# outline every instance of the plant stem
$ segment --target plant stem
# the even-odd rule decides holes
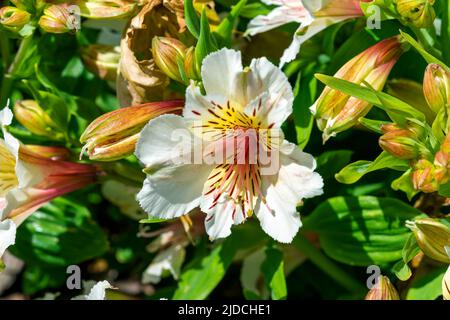
[[[443,15],[441,31],[442,35],[442,46],[444,62],[448,65],[450,65],[450,0],[444,0],[443,5]]]
[[[339,267],[339,266],[327,257],[304,237],[304,235],[299,235],[294,241],[294,246],[306,256],[313,263],[320,269],[348,291],[359,295],[363,295],[368,289],[361,283]]]
[[[29,36],[23,39],[22,38],[19,48],[15,57],[12,63],[9,67],[7,71],[4,75],[0,91],[0,107],[4,107],[9,98],[12,85],[14,80],[14,76],[18,69],[20,67],[29,47],[32,42],[32,36]]]
[[[4,33],[0,33],[0,51],[3,65],[5,72],[8,67],[10,62],[10,45],[9,40]]]

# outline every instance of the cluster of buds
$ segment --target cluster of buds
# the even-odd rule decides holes
[[[118,67],[120,59],[120,48],[108,45],[94,44],[81,48],[81,57],[83,62],[87,69],[102,79],[109,81],[116,81],[118,71]]]
[[[365,85],[368,84],[376,90],[382,90],[387,80],[389,74],[396,62],[405,50],[405,47],[397,36],[382,41],[366,50],[345,64],[335,75],[335,77],[357,84]],[[338,133],[346,130],[357,124],[359,118],[363,117],[370,111],[371,107],[369,103],[347,95],[338,90],[326,87],[311,109],[316,118],[318,127],[323,133],[323,138],[324,142]]]
[[[16,102],[14,106],[14,113],[17,120],[26,128],[32,133],[37,135],[46,137],[53,140],[60,140],[64,139],[64,131],[60,129],[60,128],[44,110],[40,107],[36,101],[32,100],[22,100]]]
[[[159,69],[163,72],[170,78],[176,81],[186,84],[189,79],[199,80],[200,77],[196,66],[195,51],[193,47],[188,48],[180,41],[174,38],[162,37],[155,36],[152,41],[152,51],[154,60]]]
[[[400,159],[409,160],[415,159],[422,156],[429,156],[429,151],[425,146],[422,141],[426,136],[426,132],[424,128],[410,121],[408,124],[402,127],[393,123],[382,125],[381,130],[383,133],[379,140],[379,144],[383,150]]]
[[[407,227],[413,231],[418,245],[425,255],[437,261],[450,264],[450,258],[446,249],[450,244],[450,228],[448,222],[445,223],[437,219],[429,218],[422,218],[412,221],[407,221]]]
[[[123,108],[104,114],[92,122],[87,128],[80,138],[81,143],[85,144],[83,151],[86,150],[91,160],[104,161],[112,161],[124,158],[133,154],[142,129],[150,120],[163,114],[172,113],[180,114],[184,104],[184,100],[167,101],[150,103]]]
[[[431,27],[436,17],[435,11],[433,7],[435,0],[393,0],[394,4],[401,21],[405,24],[419,28],[426,28]]]
[[[450,177],[450,142],[448,109],[450,105],[450,73],[440,65],[430,64],[426,70],[423,83],[423,93],[414,89],[412,93],[417,95],[416,99],[406,97],[402,90],[414,88],[414,86],[401,84],[395,88],[395,95],[409,101],[414,108],[421,103],[420,110],[426,114],[428,123],[433,123],[433,130],[426,129],[426,124],[421,125],[408,120],[406,125],[388,124],[381,127],[383,134],[379,139],[379,143],[382,149],[397,158],[410,161],[412,169],[412,183],[415,190],[430,193],[437,191],[441,185],[446,184]],[[429,143],[430,139],[436,139],[441,143],[437,152]],[[442,138],[435,136],[437,129],[436,123],[441,126],[438,131],[442,131]],[[444,121],[436,121],[439,117]]]
[[[23,27],[29,23],[31,16],[27,11],[11,6],[6,6],[1,8],[0,9],[0,26],[10,31],[15,32],[19,32]]]
[[[365,300],[400,300],[399,295],[396,289],[388,278],[384,276],[379,276],[376,283],[370,290],[367,294],[365,298]]]

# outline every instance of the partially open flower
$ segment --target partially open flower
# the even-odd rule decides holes
[[[54,4],[56,5],[51,5],[44,9],[44,13],[39,20],[39,25],[41,29],[47,32],[52,33],[58,33],[75,32],[80,29],[80,16],[77,7],[73,6],[69,4]]]
[[[404,47],[397,36],[382,41],[371,47],[349,61],[334,76],[363,86],[365,81],[376,90],[382,90],[391,70],[404,51]],[[371,107],[369,103],[347,95],[330,87],[326,87],[311,109],[317,120],[318,127],[323,133],[323,140],[326,141],[331,137],[342,131],[349,129],[357,123],[359,118],[363,117],[370,111]]]
[[[98,44],[94,44],[81,48],[81,57],[85,66],[88,70],[96,75],[102,79],[109,81],[116,81],[118,72],[118,68],[120,59],[120,48],[112,46]]]
[[[405,23],[413,26],[419,28],[427,28],[433,25],[436,15],[435,11],[433,7],[435,0],[394,0],[398,14],[403,18]]]
[[[183,79],[180,73],[180,66],[183,66],[185,57],[186,50],[186,46],[180,41],[174,38],[165,37],[161,37],[155,36],[152,41],[152,51],[154,60],[159,69],[165,73],[168,77],[179,82],[184,83]]]
[[[1,8],[0,9],[0,25],[9,30],[15,32],[16,32],[23,28],[30,20],[31,15],[27,12],[18,8],[10,6],[6,6]]]
[[[22,100],[16,102],[14,106],[14,114],[17,120],[26,128],[31,132],[37,135],[44,136],[49,138],[53,140],[60,140],[64,138],[64,133],[60,130],[58,126],[44,110],[38,105],[36,101],[32,100]]]
[[[450,245],[450,227],[437,219],[427,218],[422,218],[412,221],[408,221],[407,225],[414,233],[417,242],[424,254],[433,259],[439,261],[446,263],[450,263],[450,258],[447,253],[445,247]]]
[[[12,219],[17,226],[32,213],[46,203],[57,197],[96,182],[98,177],[101,172],[97,166],[75,163],[59,160],[53,156],[61,153],[59,148],[53,152],[49,151],[50,147],[44,147],[46,153],[37,153],[40,149],[35,146],[31,148],[21,144],[5,129],[12,121],[12,112],[7,107],[0,112],[0,120],[3,130],[4,140],[0,140],[0,220]]]
[[[437,113],[443,108],[450,106],[450,73],[441,66],[436,64],[430,64],[427,68],[425,74],[423,84],[423,88],[425,97],[428,104],[433,111]]]
[[[367,294],[365,298],[365,300],[400,300],[399,295],[396,289],[392,284],[388,278],[384,276],[379,276],[377,282],[370,290]]]
[[[136,143],[139,138],[141,129],[146,125],[148,121],[161,115],[168,113],[180,113],[184,105],[184,100],[167,101],[151,103],[123,108],[104,114],[92,122],[81,136],[80,141],[85,144],[84,148],[87,152],[91,160],[106,161],[111,161],[127,157],[134,152]]]
[[[321,1],[299,0],[265,0],[264,3],[278,6],[267,15],[259,15],[250,21],[247,29],[246,34],[253,35],[273,29],[288,23],[300,23],[300,27],[296,32],[289,48],[285,50],[280,62],[281,66],[295,58],[304,42],[311,38],[331,25],[350,19],[364,16],[360,3],[371,1],[369,0],[335,0]]]

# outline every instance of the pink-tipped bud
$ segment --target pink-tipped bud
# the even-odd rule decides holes
[[[437,113],[443,108],[450,106],[450,73],[441,66],[436,64],[430,64],[427,68],[425,73],[423,85],[424,94],[427,102],[431,109],[436,113]]]
[[[86,149],[90,159],[100,161],[112,161],[127,157],[133,153],[142,128],[152,119],[167,113],[180,113],[184,105],[184,100],[167,101],[151,103],[123,108],[110,112],[99,117],[91,123],[80,138],[81,143],[85,144],[84,150]]]
[[[411,133],[407,130],[397,130],[384,134],[379,140],[379,144],[382,149],[397,158],[402,159],[408,160],[417,158],[419,154],[419,145],[417,141],[412,137]]]
[[[381,90],[384,86],[391,70],[405,49],[397,36],[382,41],[366,50],[345,64],[335,75],[335,77],[346,80],[353,83],[363,85],[367,83],[376,90]],[[358,119],[366,115],[371,110],[371,105],[366,102],[347,95],[330,87],[326,87],[319,98],[311,108],[316,118],[319,129],[324,132],[323,136],[325,141],[338,133],[348,129],[357,124]]]
[[[365,300],[400,300],[398,293],[396,289],[387,277],[383,276],[379,276],[377,282],[370,290],[367,294],[365,298]]]
[[[139,4],[144,1],[126,0],[106,0],[108,1],[100,0],[77,0],[73,1],[74,5],[78,6],[80,11],[81,16],[91,19],[117,19],[129,17],[133,15]]]

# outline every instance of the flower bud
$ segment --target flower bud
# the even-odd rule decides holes
[[[15,102],[17,103],[14,106],[14,113],[17,120],[27,129],[34,134],[41,136],[47,137],[53,140],[62,140],[64,137],[64,133],[60,130],[58,126],[44,110],[40,107],[36,101],[32,100],[23,100]]]
[[[30,20],[30,14],[27,12],[11,6],[6,6],[1,8],[0,9],[0,24],[5,28],[11,31],[16,32],[21,30]]]
[[[102,79],[109,81],[115,81],[117,77],[118,68],[120,57],[120,48],[106,45],[94,44],[81,48],[81,57],[87,69],[98,76]]]
[[[423,85],[424,94],[427,102],[431,109],[436,113],[438,113],[440,109],[450,105],[450,73],[441,66],[436,64],[430,64],[427,68],[425,73]]]
[[[450,263],[450,258],[447,254],[445,247],[450,245],[450,227],[437,219],[427,218],[422,218],[412,221],[408,221],[407,225],[413,232],[416,238],[417,243],[424,254],[433,259],[439,261],[446,263]]]
[[[432,26],[435,19],[436,15],[435,11],[433,7],[435,0],[396,0],[394,1],[398,13],[402,18],[406,24],[411,25],[418,28],[427,28]]]
[[[400,56],[405,51],[402,44],[397,36],[382,41],[366,50],[345,64],[335,75],[335,77],[357,84],[362,84],[366,82],[376,90],[382,90],[391,70]],[[312,113],[315,115],[319,129],[323,132],[324,142],[338,133],[348,129],[357,124],[358,119],[366,115],[371,110],[371,105],[364,101],[349,96],[338,90],[326,87],[319,98],[311,108]]]
[[[80,8],[80,14],[84,17],[91,19],[114,19],[125,18],[133,15],[138,6],[138,1],[128,0],[106,0],[108,1],[100,0],[77,0],[73,3]]]
[[[410,131],[402,129],[389,132],[380,137],[379,142],[380,147],[385,151],[397,158],[407,160],[414,159],[419,156],[419,143],[415,140]]]
[[[196,80],[200,80],[199,69],[196,62],[195,55],[195,47],[191,47],[186,50],[186,53],[184,63],[184,70],[187,78],[190,79]]]
[[[435,156],[434,162],[435,168],[434,174],[436,180],[441,186],[449,181],[450,157],[449,153],[444,152],[442,151],[438,151]]]
[[[58,5],[50,5],[44,10],[44,14],[40,17],[39,21],[39,25],[41,28],[43,30],[50,33],[58,33],[75,32],[79,30],[80,26],[80,17],[78,11],[75,6],[64,4]]]
[[[430,193],[434,192],[438,190],[439,185],[435,177],[435,166],[429,161],[425,159],[420,159],[414,166],[414,170],[412,174],[413,185],[415,190],[419,190],[426,193]]]
[[[443,299],[446,300],[450,300],[450,267],[449,267],[443,278],[442,283]],[[449,252],[449,256],[450,254],[450,248],[448,248]]]
[[[99,117],[91,123],[80,138],[81,143],[85,144],[83,150],[87,150],[90,160],[107,161],[112,161],[127,157],[133,153],[141,130],[150,120],[163,114],[170,113],[180,113],[184,104],[184,100],[167,101],[151,103],[123,108],[110,112]]]
[[[392,284],[388,278],[384,276],[379,276],[377,282],[370,290],[367,294],[365,298],[365,300],[400,300],[398,293],[396,289]]]
[[[183,65],[184,63],[186,48],[184,44],[180,41],[176,39],[172,38],[162,37],[155,36],[152,41],[152,52],[154,60],[159,69],[165,73],[170,78],[179,82],[184,83],[183,79],[180,73],[179,62]]]
[[[406,79],[394,79],[388,83],[387,89],[387,93],[407,103],[411,106],[423,113],[426,117],[428,123],[432,124],[436,116],[435,112],[430,109],[424,96],[423,91],[423,85],[414,81]]]

